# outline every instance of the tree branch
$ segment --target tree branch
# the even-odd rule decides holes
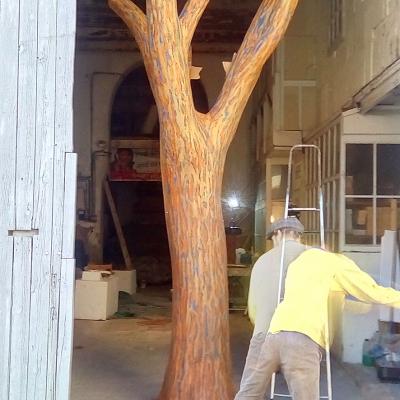
[[[226,137],[224,141],[228,145],[232,139],[235,133],[243,111],[265,63],[275,49],[285,32],[299,0],[263,0],[250,26],[248,31],[227,75],[225,82],[216,103],[210,112],[211,119],[222,126],[222,131]]]
[[[167,111],[160,116],[160,122],[162,123],[163,118],[175,118],[179,119],[188,118],[193,114],[194,110],[190,84],[190,72],[188,60],[188,51],[183,41],[178,12],[177,0],[146,0],[146,12],[148,23],[148,29],[149,41],[148,46],[149,56],[145,59],[146,69],[152,86],[153,92],[157,105]]]
[[[108,4],[111,9],[124,21],[133,35],[140,49],[143,50],[143,47],[146,41],[147,27],[147,22],[146,17],[142,10],[135,4],[130,0],[108,0]]]
[[[177,0],[146,0],[146,13],[150,24],[153,25],[160,33],[164,30],[166,26],[176,27],[178,22]]]
[[[150,52],[159,54],[156,55],[162,60],[170,56],[165,54],[165,50],[177,52],[182,49],[179,28],[179,20],[177,8],[177,0],[146,0],[146,12],[148,23],[148,27]]]
[[[200,19],[204,12],[210,0],[188,0],[185,5],[181,12],[180,17],[183,34],[184,39],[186,42],[186,46],[190,46],[195,31]]]

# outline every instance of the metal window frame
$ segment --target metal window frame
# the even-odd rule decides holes
[[[322,152],[322,183],[324,187],[324,198],[327,209],[326,216],[326,241],[329,248],[336,251],[339,247],[339,243],[338,239],[340,231],[339,214],[335,206],[336,200],[336,194],[340,186],[340,175],[337,163],[336,150],[337,152],[337,144],[340,143],[340,136],[342,135],[341,118],[337,118],[328,125],[312,138],[309,143],[319,146]],[[306,152],[305,161],[307,168],[306,172],[308,177],[305,190],[307,205],[311,204],[315,199],[317,187],[316,186],[316,173],[317,169],[316,160],[313,156],[313,152]],[[317,223],[315,216],[307,216],[305,223],[307,230],[315,230]],[[307,240],[307,244],[314,244],[317,237],[313,234],[308,234]]]
[[[377,209],[376,207],[378,199],[400,199],[400,195],[377,195],[377,144],[400,144],[400,135],[392,134],[378,134],[374,135],[368,134],[360,134],[356,135],[342,135],[341,149],[340,190],[340,218],[339,241],[339,251],[352,251],[374,253],[380,252],[381,245],[377,243],[377,223],[376,219]],[[369,144],[373,145],[373,188],[372,195],[346,195],[345,190],[346,166],[346,144]],[[365,198],[372,199],[373,215],[373,244],[347,244],[345,241],[345,210],[347,198]]]

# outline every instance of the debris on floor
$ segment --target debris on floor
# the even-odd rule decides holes
[[[362,359],[365,366],[375,366],[378,378],[382,381],[396,382],[400,382],[400,334],[376,332],[372,338],[364,340],[363,351],[363,355]]]
[[[113,316],[112,318],[134,318],[135,316],[135,314],[128,311],[117,311]]]

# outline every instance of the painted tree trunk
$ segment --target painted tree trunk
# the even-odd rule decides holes
[[[187,143],[182,142],[179,150],[176,154],[167,139],[170,135],[167,129],[163,130],[161,137],[162,167],[164,191],[164,199],[173,270],[173,321],[172,344],[170,358],[160,399],[231,399],[233,394],[233,386],[230,379],[228,301],[225,237],[220,200],[223,168],[223,158],[217,148],[209,145],[201,139],[201,133],[189,127],[192,141]]]
[[[229,346],[228,303],[225,235],[221,209],[221,187],[224,164],[227,150],[237,128],[241,115],[260,74],[262,67],[275,48],[286,29],[298,0],[263,0],[240,48],[229,70],[219,98],[208,114],[201,114],[194,109],[190,83],[190,44],[198,22],[209,0],[188,0],[179,16],[176,0],[146,0],[146,14],[130,0],[109,0],[110,6],[125,22],[134,36],[142,54],[149,79],[157,105],[161,129],[161,163],[166,219],[171,252],[173,279],[173,325],[171,353],[160,398],[162,400],[231,400],[233,396]]]

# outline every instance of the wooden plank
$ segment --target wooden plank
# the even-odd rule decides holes
[[[16,159],[16,180],[15,201],[16,205],[15,230],[32,230],[34,167],[35,124],[36,104],[36,71],[37,49],[37,0],[19,2],[19,53],[18,76],[17,136]],[[11,332],[10,382],[9,397],[16,400],[27,398],[28,383],[29,333],[31,294],[32,248],[32,237],[22,237],[14,239],[14,257],[12,295]]]
[[[42,400],[46,398],[48,369],[47,368],[47,355],[49,340],[50,321],[52,314],[50,307],[49,295],[54,277],[51,270],[53,195],[53,172],[54,130],[55,96],[56,33],[55,11],[56,7],[56,0],[39,0],[38,7],[38,44],[36,118],[36,143],[34,148],[35,154],[33,227],[38,229],[40,235],[33,237],[31,293],[31,310],[29,331],[30,343],[30,351],[28,367],[28,398],[34,400]]]
[[[18,61],[18,37],[19,15],[19,1],[1,2],[0,21],[0,47],[1,51],[0,64],[0,91],[2,98],[2,103],[0,109],[0,202],[2,209],[0,216],[0,291],[1,295],[0,310],[1,327],[0,332],[0,400],[9,400],[9,373],[11,309],[12,268],[13,258],[13,238],[8,236],[8,230],[15,228],[15,174],[17,103]]]
[[[57,360],[58,334],[58,315],[60,303],[60,283],[62,267],[61,257],[63,246],[63,234],[69,236],[72,232],[65,232],[63,224],[65,219],[64,210],[64,186],[69,183],[65,181],[65,153],[73,151],[73,115],[72,111],[73,99],[74,66],[75,48],[75,35],[76,1],[70,0],[58,0],[56,12],[57,29],[56,42],[56,88],[54,168],[53,182],[54,186],[53,201],[52,270],[55,284],[52,288],[50,298],[51,306],[54,311],[50,329],[51,334],[48,352],[48,375],[46,399],[54,399],[58,396],[62,397],[68,388],[56,388],[57,364],[63,360]],[[66,357],[67,355],[64,351],[61,356]],[[75,212],[69,218],[75,218]],[[72,292],[68,295],[73,296]]]
[[[20,1],[19,51],[18,99],[17,140],[16,194],[16,229],[32,229],[33,201],[34,161],[35,134],[36,128],[35,124],[36,104],[36,72],[37,50],[37,12],[37,0]]]
[[[124,258],[125,264],[127,270],[132,270],[133,268],[132,263],[127,245],[116,207],[111,191],[110,186],[107,180],[104,183],[104,189],[113,220],[120,245],[122,253]]]
[[[69,400],[70,386],[70,380],[73,346],[73,320],[74,298],[73,294],[75,282],[75,264],[74,253],[76,201],[77,169],[77,154],[73,153],[66,153],[65,162],[65,178],[64,201],[64,233],[62,247],[62,257],[60,289],[60,298],[64,300],[60,302],[59,307],[58,324],[56,386],[55,398],[58,400]]]
[[[59,312],[57,360],[56,387],[55,399],[60,400],[69,400],[70,390],[70,380],[73,346],[73,322],[74,300],[73,294],[75,282],[75,259],[62,259],[60,291],[60,297],[64,300],[60,303]]]
[[[361,113],[364,114],[371,110],[375,106],[381,101],[395,88],[400,85],[400,70],[391,76],[384,81],[380,83],[380,85],[374,89],[366,96],[361,100],[359,104]]]
[[[59,302],[58,323],[57,352],[57,363],[55,387],[55,398],[58,400],[68,400],[70,389],[70,379],[72,355],[73,329],[73,311],[74,299],[73,295],[75,280],[75,268],[74,249],[75,227],[76,199],[77,165],[77,155],[74,153],[66,153],[65,158],[65,174],[64,197],[64,233],[62,247],[62,258],[60,281],[60,298],[64,300]]]
[[[160,144],[159,140],[145,139],[128,139],[118,138],[120,139],[115,139],[111,140],[111,148],[114,149],[123,148],[125,147],[137,149],[148,149],[159,150],[160,146]]]
[[[76,1],[72,0],[58,0],[57,5],[57,86],[56,90],[58,94],[56,108],[56,125],[59,139],[64,144],[63,152],[73,152],[73,97],[74,75],[75,49],[76,15]]]
[[[65,174],[64,197],[64,213],[63,222],[64,232],[62,246],[62,258],[67,259],[71,259],[75,258],[75,237],[76,217],[75,219],[76,211],[76,200],[77,178],[77,153],[66,153],[65,160]]]
[[[251,268],[249,267],[244,268],[242,267],[228,267],[227,272],[227,273],[229,277],[250,276],[251,274]]]
[[[353,105],[359,106],[362,114],[367,112],[376,105],[393,89],[400,84],[400,60],[397,60],[376,77],[357,93],[353,98]]]
[[[14,240],[14,258],[12,294],[12,308],[11,312],[12,318],[11,332],[10,365],[10,377],[9,398],[15,400],[27,400],[27,382],[28,370],[29,348],[29,335],[26,334],[29,330],[30,296],[31,264],[32,244],[32,238],[26,237],[16,237]]]

